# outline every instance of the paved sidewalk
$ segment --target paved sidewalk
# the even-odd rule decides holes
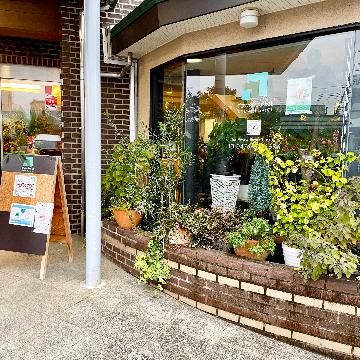
[[[255,360],[325,360],[326,358],[277,341],[214,317],[188,306],[143,285],[138,285],[135,279],[105,259],[103,261],[103,275],[107,285],[98,290],[88,290],[79,286],[84,274],[84,252],[81,239],[76,239],[75,244],[75,256],[73,265],[68,263],[65,248],[57,244],[50,244],[50,254],[46,280],[42,282],[38,279],[40,264],[40,257],[0,252],[0,360],[35,359],[82,359],[175,360],[179,359],[220,360],[234,359]]]

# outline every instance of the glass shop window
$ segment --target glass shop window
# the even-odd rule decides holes
[[[2,145],[2,154],[15,153],[34,153],[54,155],[61,155],[61,89],[58,69],[52,69],[13,65],[1,65],[0,70],[0,78]],[[35,80],[23,80],[26,78]]]
[[[213,57],[189,58],[184,64],[164,68],[163,106],[170,102],[184,106],[184,124],[187,144],[191,149],[196,160],[189,170],[184,188],[184,200],[205,205],[209,203],[211,174],[240,175],[241,184],[238,196],[238,201],[247,201],[247,189],[254,157],[249,147],[249,140],[254,137],[270,138],[272,131],[280,131],[285,140],[281,153],[288,158],[304,154],[315,148],[326,154],[349,150],[360,153],[360,33],[353,31],[318,37],[307,41],[255,50],[232,53],[223,53]],[[359,165],[355,164],[351,170],[351,176],[360,174]]]

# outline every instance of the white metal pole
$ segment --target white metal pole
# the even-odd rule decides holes
[[[100,1],[88,0],[84,0],[84,72],[85,94],[85,170],[86,192],[86,272],[85,287],[91,288],[96,287],[101,285],[101,89],[100,66]]]
[[[136,104],[137,98],[137,93],[136,89],[137,85],[137,64],[134,60],[131,65],[130,72],[130,141],[134,141],[137,137],[137,108]]]

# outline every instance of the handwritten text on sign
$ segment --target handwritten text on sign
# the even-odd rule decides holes
[[[15,178],[14,185],[13,196],[22,197],[35,198],[36,190],[36,176],[16,175]]]

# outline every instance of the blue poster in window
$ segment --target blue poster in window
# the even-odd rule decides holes
[[[245,86],[245,88],[242,93],[242,100],[246,101],[259,97],[267,97],[268,91],[268,79],[269,75],[268,72],[263,72],[259,73],[247,74],[247,82]]]

